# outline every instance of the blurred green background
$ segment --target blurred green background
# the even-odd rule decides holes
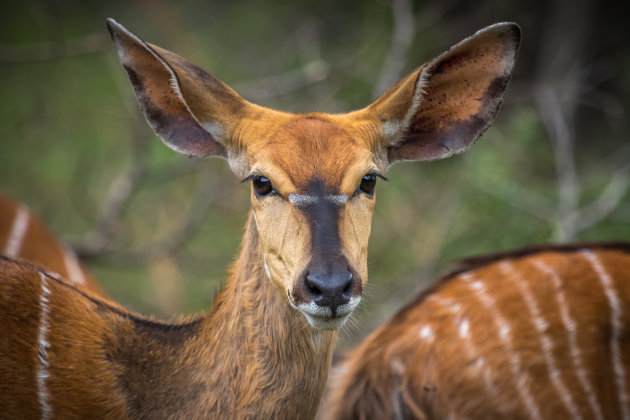
[[[163,317],[208,310],[238,249],[249,205],[249,190],[231,174],[225,161],[186,159],[163,146],[140,115],[128,80],[115,55],[103,21],[111,16],[146,40],[180,54],[212,72],[252,102],[282,110],[343,112],[363,107],[404,74],[480,28],[499,21],[516,21],[523,28],[523,43],[515,75],[495,124],[477,145],[464,154],[439,162],[397,164],[388,172],[389,183],[379,182],[370,248],[370,279],[365,298],[366,306],[342,335],[341,350],[352,345],[447,269],[457,258],[544,242],[630,239],[630,152],[628,110],[630,95],[630,49],[627,13],[622,2],[549,0],[524,2],[470,1],[415,2],[410,0],[352,1],[116,1],[26,1],[0,3],[0,190],[28,204],[57,235],[73,245],[113,299],[133,309]]]

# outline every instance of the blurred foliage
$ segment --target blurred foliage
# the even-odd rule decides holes
[[[189,160],[162,146],[139,114],[129,83],[115,56],[104,25],[105,17],[113,17],[143,38],[177,53],[208,69],[253,102],[284,110],[342,112],[363,107],[374,99],[373,88],[385,70],[397,26],[392,14],[405,0],[385,1],[177,1],[29,1],[0,3],[0,190],[28,203],[58,235],[92,256],[85,261],[114,299],[133,309],[163,316],[208,309],[237,251],[249,205],[249,189],[232,176],[224,160]],[[398,64],[407,72],[485,25],[504,20],[518,21],[523,30],[523,42],[516,73],[496,122],[478,144],[465,154],[438,162],[395,165],[388,174],[389,182],[379,182],[370,248],[370,283],[366,292],[366,309],[345,332],[344,347],[368,332],[461,257],[550,241],[630,239],[628,108],[630,85],[630,48],[624,4],[589,1],[480,2],[451,0],[443,2],[413,2],[411,40]],[[569,148],[557,140],[569,138]],[[123,191],[132,186],[128,200]]]

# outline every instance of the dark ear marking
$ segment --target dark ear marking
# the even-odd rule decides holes
[[[210,156],[219,156],[231,159],[238,153],[231,143],[231,134],[240,117],[247,112],[247,108],[251,105],[221,81],[185,59],[159,47],[146,43],[113,20],[108,18],[107,26],[119,57],[130,78],[136,97],[147,120],[156,133],[166,145],[185,155],[201,157]]]
[[[376,113],[381,125],[388,164],[401,160],[431,160],[444,158],[463,151],[472,145],[489,127],[500,107],[503,95],[512,74],[520,41],[520,28],[515,23],[500,23],[481,30],[419,68],[393,86],[367,109]]]
[[[107,19],[107,27],[114,43],[121,62],[127,72],[139,104],[146,118],[150,125],[166,145],[179,152],[191,156],[227,156],[225,148],[207,131],[200,125],[192,114],[186,102],[179,92],[179,83],[177,73],[154,49],[112,19]]]

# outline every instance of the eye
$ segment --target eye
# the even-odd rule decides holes
[[[267,178],[263,176],[256,176],[252,179],[252,183],[254,190],[257,197],[261,197],[265,196],[269,194],[273,191],[273,187],[271,181]]]
[[[366,174],[362,179],[360,183],[359,189],[364,193],[368,195],[373,195],[375,189],[376,181],[376,175],[372,174]]]

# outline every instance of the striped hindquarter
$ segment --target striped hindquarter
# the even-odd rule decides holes
[[[368,337],[347,359],[339,371],[327,410],[330,418],[439,418],[630,419],[630,244],[614,245],[551,247],[492,258],[443,279],[416,299]]]
[[[140,39],[111,18],[106,24],[144,116],[161,140],[169,147],[189,157],[224,157],[237,177],[251,185],[251,210],[240,252],[210,312],[199,318],[179,324],[156,322],[122,310],[69,283],[0,256],[0,315],[7,318],[0,326],[0,410],[13,417],[74,418],[236,418],[289,419],[314,417],[325,386],[337,332],[359,303],[368,278],[367,251],[375,200],[375,183],[397,161],[444,159],[468,149],[482,136],[496,116],[512,74],[520,42],[520,28],[512,22],[497,23],[479,31],[412,71],[365,108],[343,114],[281,112],[248,102],[218,78],[176,54]],[[28,218],[21,212],[9,235],[10,250],[22,250],[29,232]]]
[[[115,307],[114,303],[95,298],[82,288],[0,256],[0,316],[7,318],[0,323],[0,411],[19,418],[102,418],[165,419],[234,418],[289,419],[314,417],[325,386],[338,331],[359,303],[368,278],[367,251],[375,200],[375,183],[397,161],[445,159],[474,145],[494,120],[513,71],[520,42],[520,28],[508,21],[484,28],[412,71],[366,107],[346,114],[280,112],[248,102],[222,81],[179,55],[142,40],[111,18],[106,24],[144,116],[161,140],[169,147],[189,157],[224,157],[237,177],[250,184],[251,209],[240,252],[210,312],[199,318],[181,323],[156,322]],[[32,220],[23,211],[18,214],[8,236],[10,255],[23,255]]]
[[[8,257],[25,259],[41,265],[76,284],[83,286],[101,295],[105,295],[105,293],[92,276],[82,265],[72,249],[55,238],[40,219],[25,205],[0,194],[0,254]]]
[[[16,262],[0,256],[0,305],[2,338],[0,342],[0,396],[1,418],[39,419],[62,418],[123,418],[125,411],[115,380],[117,371],[111,368],[111,361],[107,359],[105,350],[115,331],[128,329],[129,321],[125,321],[123,311],[111,305],[107,306],[73,284],[37,269],[23,262]],[[101,353],[102,357],[94,358],[95,351]]]

